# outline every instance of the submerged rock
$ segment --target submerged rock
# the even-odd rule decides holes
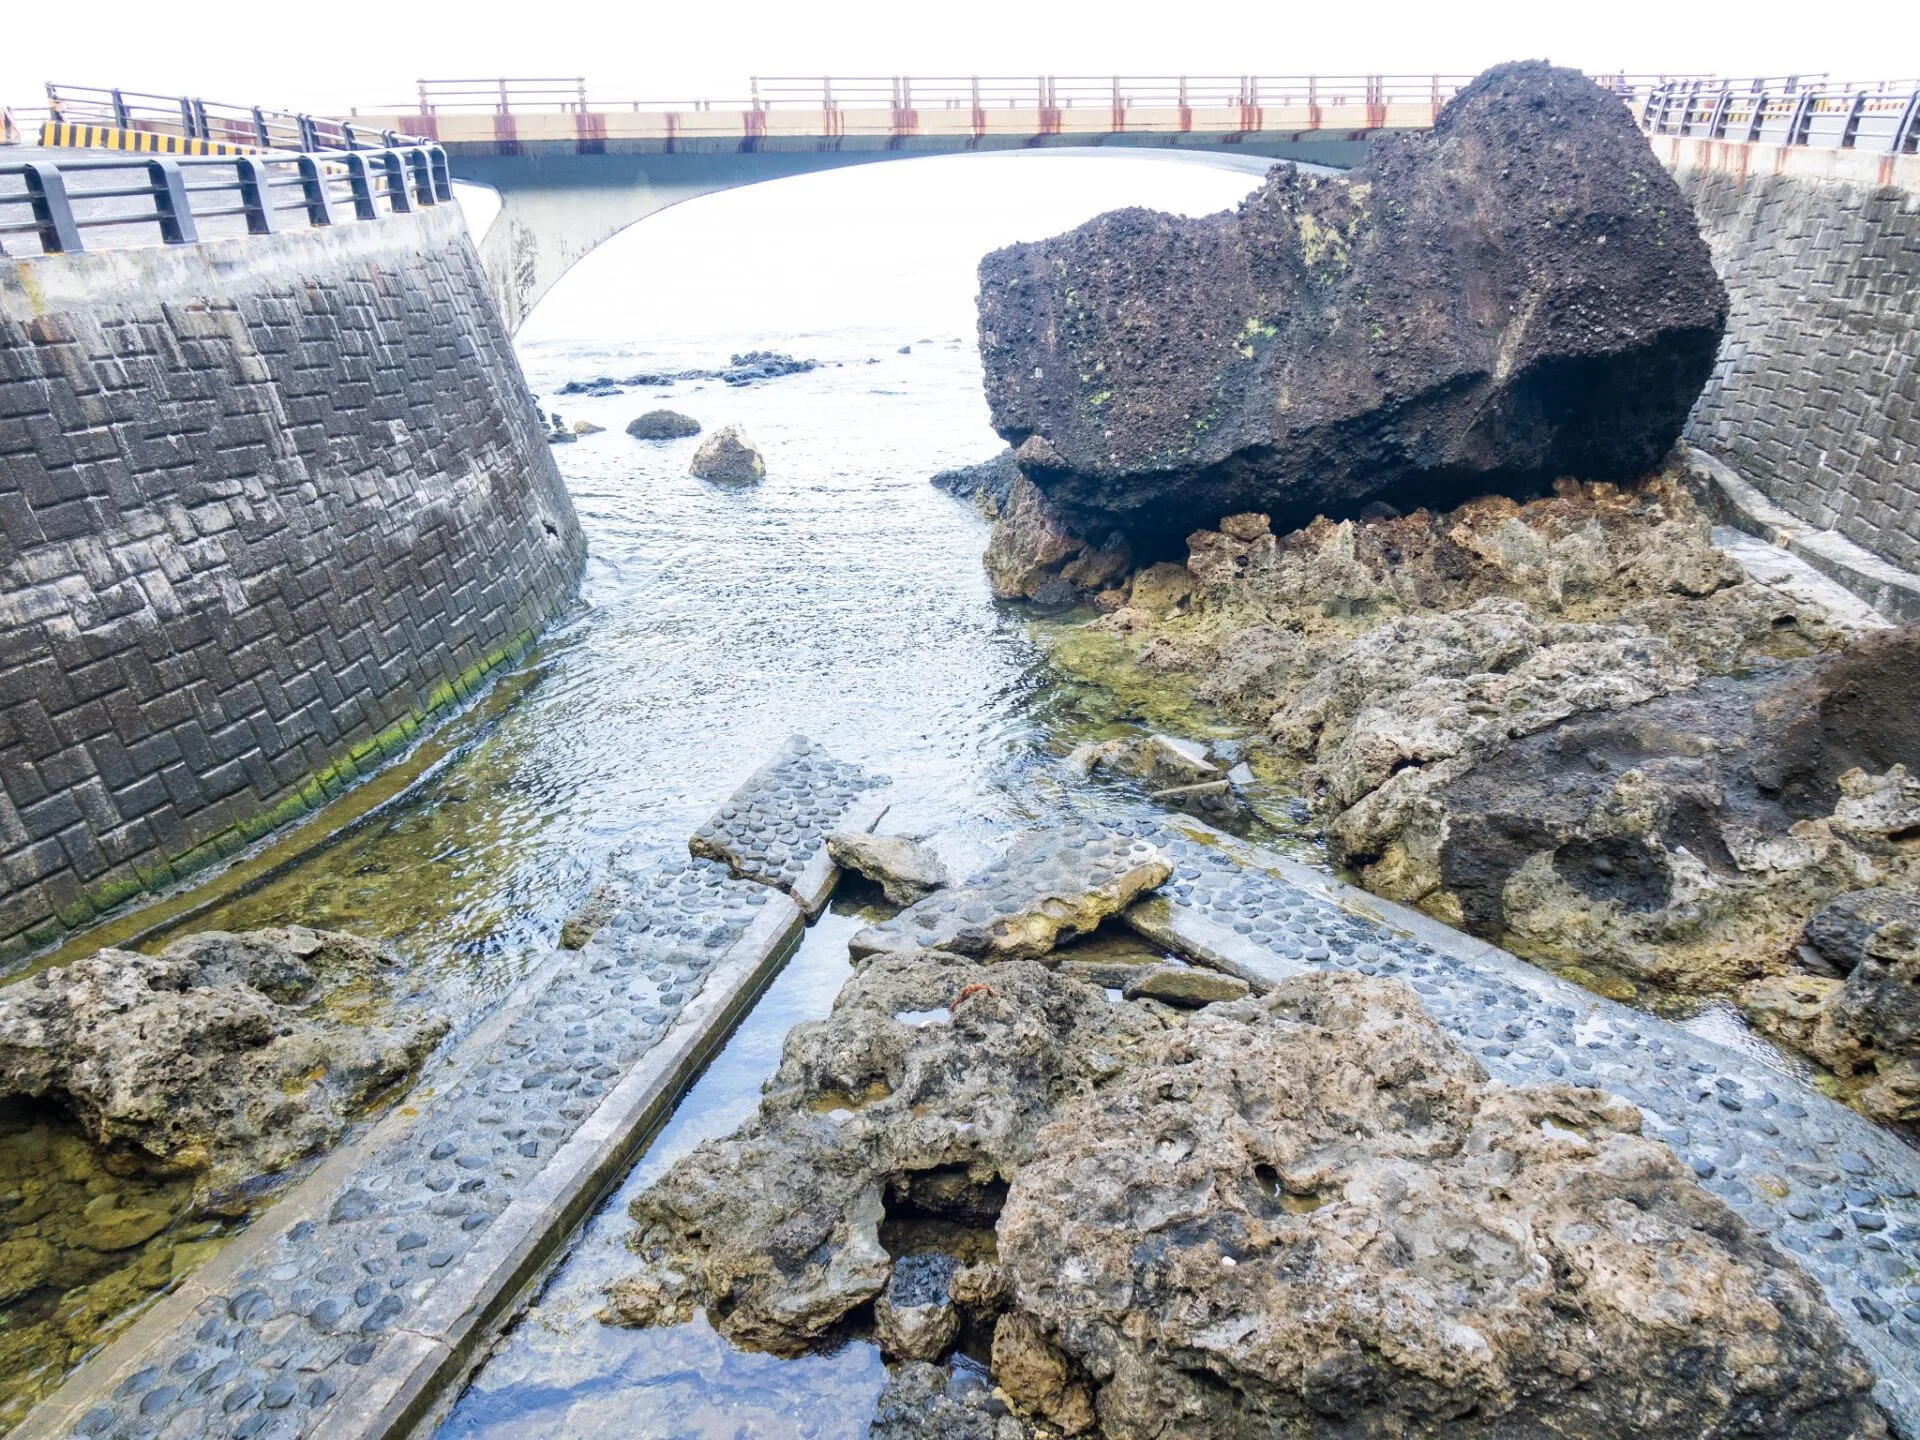
[[[728,425],[711,434],[697,450],[690,468],[692,475],[706,480],[737,483],[756,482],[765,477],[765,464],[761,453],[739,425]]]
[[[1557,1085],[1512,1089],[1489,1082],[1471,1057],[1431,1021],[1405,986],[1336,972],[1289,978],[1264,999],[1214,1007],[1132,1050],[1121,1076],[1064,1104],[1012,1181],[999,1226],[1000,1258],[1017,1297],[994,1337],[995,1378],[1016,1406],[1072,1433],[1097,1425],[1109,1440],[1185,1437],[1577,1436],[1670,1440],[1741,1436],[1882,1437],[1869,1370],[1811,1280],[1696,1180],[1664,1145],[1639,1137],[1639,1112],[1596,1091]]]
[[[158,957],[111,949],[0,989],[0,1093],[56,1103],[72,1113],[90,1140],[130,1166],[156,1174],[199,1174],[215,1193],[277,1171],[336,1142],[350,1120],[383,1090],[411,1075],[447,1028],[443,1018],[389,1012],[395,963],[376,947],[349,934],[291,927],[236,934],[205,932],[174,941]]]
[[[986,1377],[957,1362],[951,1369],[923,1362],[910,1362],[894,1368],[876,1403],[866,1440],[1030,1440],[1033,1429],[1011,1415],[993,1395]]]
[[[691,417],[669,409],[657,409],[642,414],[628,424],[626,433],[637,438],[655,440],[684,438],[699,434],[702,428],[699,422]]]
[[[855,957],[927,949],[942,949],[990,959],[1033,958],[1093,929],[1169,878],[1172,866],[1165,852],[1142,839],[1085,827],[1032,831],[1014,842],[1005,856],[961,886],[928,897],[888,920],[859,931],[849,943]]]
[[[1427,500],[1578,475],[1594,479],[1634,478],[1661,462],[1714,363],[1728,303],[1685,199],[1617,98],[1575,72],[1532,62],[1492,68],[1448,104],[1431,132],[1376,139],[1364,167],[1333,178],[1282,165],[1235,211],[1190,220],[1135,208],[1103,215],[1065,236],[994,251],[980,264],[980,342],[991,418],[1031,480],[1071,516],[1169,540],[1225,514],[1259,509],[1300,522],[1320,511],[1351,514],[1376,494]]]
[[[897,905],[911,905],[951,883],[945,865],[930,847],[905,837],[850,831],[832,831],[825,837],[829,857],[843,869],[849,869],[880,885],[887,898]]]

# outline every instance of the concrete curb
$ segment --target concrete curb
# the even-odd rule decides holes
[[[1920,620],[1920,576],[1879,558],[1836,531],[1811,525],[1779,506],[1725,464],[1696,446],[1683,445],[1683,455],[1689,465],[1712,486],[1706,505],[1716,518],[1794,555],[1839,584],[1887,618],[1904,624]]]

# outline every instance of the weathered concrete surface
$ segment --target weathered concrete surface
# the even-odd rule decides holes
[[[1055,508],[1114,524],[1154,549],[1230,513],[1261,510],[1298,525],[1318,512],[1349,513],[1379,493],[1428,503],[1570,475],[1599,480],[1631,479],[1656,466],[1670,447],[1712,365],[1727,302],[1681,196],[1618,100],[1576,73],[1532,62],[1490,69],[1450,103],[1430,134],[1379,138],[1361,169],[1327,180],[1282,167],[1235,212],[1189,220],[1132,208],[1100,217],[1067,235],[993,252],[980,265],[981,350],[992,423]]]
[[[486,673],[522,650],[570,591],[583,556],[580,532],[456,208],[445,206],[372,224],[178,246],[0,260],[0,956],[2,960],[49,941],[120,900],[222,857],[328,798],[410,741],[436,712],[471,694]]]

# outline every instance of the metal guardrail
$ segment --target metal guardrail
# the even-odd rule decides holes
[[[1920,152],[1920,81],[1893,81],[1848,85],[1819,84],[1771,88],[1764,82],[1753,82],[1740,89],[1729,82],[1664,84],[1646,98],[1638,116],[1647,134],[1780,145],[1849,149],[1891,154]]]
[[[425,143],[419,138],[386,130],[368,136],[347,121],[271,109],[214,102],[195,97],[160,95],[134,91],[47,83],[47,107],[39,118],[73,124],[106,126],[122,130],[167,135],[259,149],[307,152],[387,149]]]
[[[0,254],[7,235],[34,234],[42,253],[76,253],[85,249],[84,232],[93,228],[153,225],[164,244],[191,244],[199,239],[199,222],[241,216],[250,235],[282,230],[289,215],[308,227],[326,227],[348,220],[368,221],[452,201],[451,175],[444,150],[433,144],[371,150],[225,156],[139,156],[0,162]]]
[[[686,100],[591,96],[585,77],[422,79],[410,101],[366,109],[380,115],[559,113],[814,110],[829,112],[856,110],[1143,108],[1166,109],[1443,105],[1474,79],[1469,75],[1179,76],[751,77],[744,98]],[[1614,74],[1591,77],[1629,102],[1641,102],[1669,84],[1725,84],[1702,75]],[[1771,77],[1764,83],[1790,91],[1802,83],[1799,77]]]

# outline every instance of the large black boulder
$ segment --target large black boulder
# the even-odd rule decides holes
[[[1364,167],[1334,177],[1281,164],[1237,210],[1191,219],[1136,208],[1107,213],[1062,236],[994,251],[980,265],[980,341],[993,424],[1057,507],[1118,525],[1152,548],[1234,512],[1264,509],[1283,525],[1352,511],[1371,498],[1438,505],[1491,489],[1523,490],[1563,474],[1604,480],[1642,475],[1667,453],[1713,363],[1728,304],[1689,206],[1618,99],[1573,71],[1525,61],[1488,70],[1446,107],[1431,132],[1378,138]]]

